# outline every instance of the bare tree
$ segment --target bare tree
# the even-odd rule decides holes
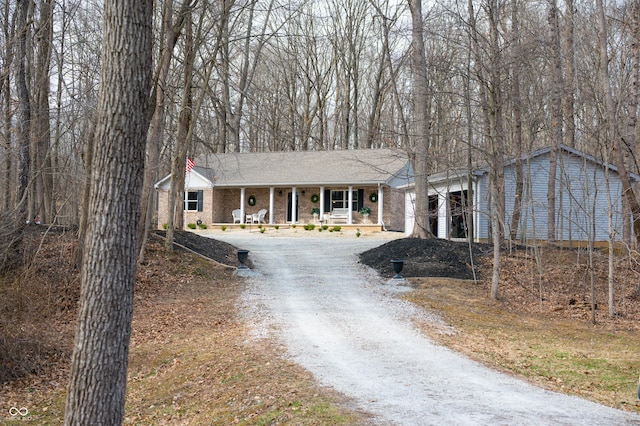
[[[3,145],[4,157],[3,159],[4,171],[2,178],[4,183],[2,194],[3,201],[1,210],[8,211],[11,206],[12,192],[13,188],[12,181],[12,121],[13,115],[12,108],[11,85],[11,69],[13,61],[13,43],[9,41],[14,40],[14,26],[10,24],[11,18],[11,12],[9,6],[10,2],[6,1],[2,11],[2,38],[4,46],[2,62],[0,89],[2,106],[0,108],[2,112],[2,134],[4,141]]]
[[[174,229],[184,229],[184,193],[186,158],[189,144],[192,122],[193,105],[192,88],[195,50],[193,36],[192,14],[187,14],[185,29],[185,50],[183,92],[181,107],[178,120],[178,128],[176,138],[176,145],[172,163],[168,209],[169,209],[166,248],[172,249],[174,237]]]
[[[522,113],[521,86],[521,72],[522,54],[520,44],[519,9],[519,4],[518,0],[512,0],[512,17],[511,21],[512,29],[512,44],[511,48],[513,58],[511,95],[513,127],[513,149],[515,157],[515,190],[513,202],[513,207],[509,231],[510,233],[509,237],[511,241],[515,240],[517,236],[523,208],[524,194],[524,175],[522,153],[523,155]]]
[[[32,187],[29,210],[33,216],[39,215],[42,221],[48,223],[55,217],[55,202],[52,173],[51,154],[51,119],[49,101],[51,83],[50,78],[50,71],[53,37],[53,0],[44,0],[39,2],[40,10],[39,24],[36,32],[37,52],[34,69],[34,109],[32,129],[33,136],[31,158],[31,169],[35,179],[35,183]]]
[[[430,132],[431,120],[430,107],[431,103],[424,42],[423,29],[422,0],[408,0],[412,21],[412,68],[414,92],[415,136],[411,158],[413,165],[415,180],[416,203],[414,228],[411,235],[418,238],[428,238],[433,236],[429,224],[428,199],[428,183],[427,179],[430,173]]]
[[[130,338],[140,205],[140,198],[143,176],[145,143],[149,120],[148,106],[151,80],[152,26],[152,0],[105,0],[104,5],[104,28],[102,50],[102,65],[95,137],[96,141],[89,208],[91,218],[87,235],[81,275],[81,292],[79,316],[72,359],[71,374],[64,421],[65,425],[96,424],[121,424],[123,419],[129,342]]]
[[[556,241],[556,190],[557,158],[559,147],[563,139],[562,100],[563,86],[562,77],[560,36],[557,0],[549,0],[549,6],[548,19],[550,34],[551,53],[550,57],[552,81],[551,86],[551,114],[550,118],[551,148],[549,156],[549,173],[547,193],[547,237],[548,241]]]
[[[27,40],[29,29],[28,20],[29,0],[18,0],[16,6],[17,20],[16,18],[17,38],[17,53],[16,58],[17,62],[16,83],[19,102],[18,129],[17,133],[19,154],[19,171],[18,190],[16,200],[19,204],[19,209],[23,215],[27,215],[27,191],[30,178],[30,142],[31,110],[31,104],[27,78]]]
[[[615,151],[615,157],[621,181],[624,196],[631,210],[634,224],[634,231],[636,243],[640,243],[640,202],[632,186],[624,155],[626,148],[623,143],[623,139],[620,135],[617,124],[616,115],[616,110],[613,98],[609,73],[609,62],[607,36],[607,24],[605,18],[604,6],[602,0],[596,0],[597,16],[598,16],[600,64],[599,75],[602,87],[601,89],[605,99],[607,131],[607,139],[608,143],[613,144]]]
[[[160,59],[154,80],[154,85],[150,102],[154,109],[147,141],[147,154],[142,198],[141,223],[144,225],[141,230],[139,261],[144,262],[144,250],[149,230],[151,226],[154,207],[155,208],[153,186],[159,179],[158,173],[160,148],[165,131],[166,97],[170,66],[174,55],[174,49],[185,25],[187,13],[194,7],[198,0],[183,0],[179,11],[174,21],[173,0],[166,0],[163,4],[162,16],[163,16],[159,51]]]

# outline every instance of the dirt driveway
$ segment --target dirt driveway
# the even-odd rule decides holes
[[[313,373],[319,382],[345,394],[353,400],[356,409],[372,413],[376,424],[393,425],[541,425],[639,425],[640,416],[605,407],[585,400],[549,392],[484,367],[456,353],[436,345],[417,331],[411,320],[441,321],[394,297],[394,293],[407,290],[381,278],[370,269],[357,263],[357,254],[385,242],[374,237],[362,238],[347,237],[327,238],[274,237],[245,232],[222,232],[208,235],[249,251],[255,268],[249,276],[250,286],[245,298],[245,314],[255,325],[256,336],[275,337],[282,341],[288,356]]]

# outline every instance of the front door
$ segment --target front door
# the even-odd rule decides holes
[[[291,222],[292,220],[291,214],[292,210],[292,192],[288,192],[287,212],[286,214],[287,222]],[[298,223],[300,218],[299,213],[299,202],[298,204],[299,196],[300,195],[298,192],[296,199],[296,220]]]

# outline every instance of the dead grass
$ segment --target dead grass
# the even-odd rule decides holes
[[[138,425],[285,424],[308,425],[343,424],[367,424],[367,416],[349,409],[345,398],[315,384],[309,373],[281,357],[282,349],[272,342],[251,337],[245,322],[237,314],[237,306],[244,284],[228,270],[184,252],[166,253],[159,242],[150,243],[146,264],[138,268],[125,423]],[[410,279],[417,290],[405,296],[416,304],[439,313],[453,327],[433,328],[423,324],[422,328],[436,340],[486,364],[551,389],[580,396],[625,410],[639,411],[635,399],[640,362],[640,304],[636,294],[638,277],[618,259],[617,316],[609,319],[602,305],[597,311],[598,325],[590,325],[583,252],[544,250],[544,275],[539,275],[530,254],[520,252],[505,258],[500,302],[488,300],[488,284],[448,279]],[[28,407],[31,424],[58,425],[62,420],[78,293],[77,271],[68,267],[75,243],[72,233],[56,232],[43,239],[39,233],[24,239],[21,256],[28,260],[26,268],[10,270],[0,278],[0,424],[15,424],[15,419],[7,415],[9,407]],[[597,258],[597,301],[606,301],[606,258]]]
[[[418,278],[410,280],[417,290],[406,295],[407,300],[438,313],[454,328],[454,333],[422,325],[423,330],[440,343],[465,354],[489,366],[515,375],[545,388],[586,398],[609,406],[631,411],[640,411],[636,399],[640,362],[637,355],[640,351],[640,335],[635,331],[607,325],[595,326],[582,320],[557,318],[537,313],[537,309],[519,309],[514,304],[502,301],[492,302],[488,297],[488,285],[465,280]]]
[[[125,424],[146,425],[260,425],[293,424],[297,425],[366,424],[366,416],[347,409],[348,401],[330,390],[317,386],[310,374],[282,357],[282,350],[273,342],[251,338],[245,322],[237,316],[237,307],[244,284],[229,270],[185,252],[166,253],[158,242],[152,242],[149,247],[147,263],[139,268],[136,290],[125,417]],[[30,412],[22,419],[38,425],[57,425],[62,423],[75,313],[52,310],[37,310],[37,293],[41,297],[51,289],[39,290],[43,283],[35,279],[29,284],[31,305],[25,304],[11,324],[18,329],[27,330],[35,346],[21,349],[14,343],[8,345],[11,352],[26,354],[14,360],[29,369],[0,384],[0,424],[15,424],[17,417],[8,416],[9,407],[26,407]],[[36,258],[42,260],[39,267],[46,267],[44,259],[60,252],[59,241],[52,245],[45,244]],[[27,283],[17,284],[2,287],[4,294],[27,290]],[[42,347],[55,354],[29,359],[24,357],[39,351]],[[11,308],[5,302],[2,319],[11,317]],[[0,335],[7,335],[8,329],[3,322],[0,326]],[[43,300],[43,307],[50,300]]]

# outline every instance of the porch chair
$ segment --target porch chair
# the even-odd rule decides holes
[[[253,223],[265,223],[265,217],[268,211],[267,209],[262,209],[257,212],[258,213],[253,214]]]
[[[235,224],[237,220],[238,223],[242,223],[241,210],[242,209],[236,209],[232,211],[233,221],[234,225]]]

